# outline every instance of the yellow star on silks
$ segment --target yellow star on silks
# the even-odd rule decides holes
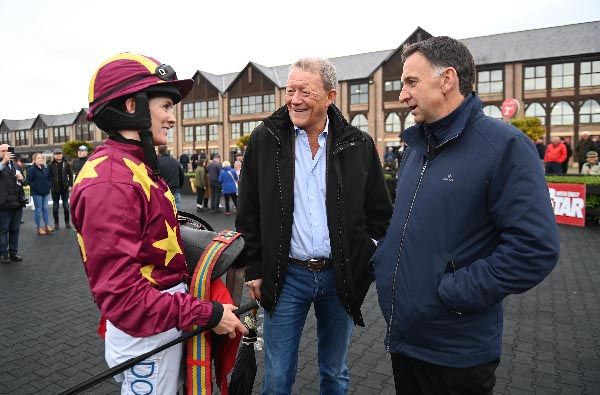
[[[164,195],[167,199],[168,198],[172,205],[173,209],[174,215],[177,216],[177,210],[175,202],[175,198],[170,189],[167,189],[167,190]]]
[[[152,278],[151,274],[155,266],[154,264],[149,264],[142,266],[140,269],[141,275],[154,285],[158,286],[159,284]]]
[[[90,178],[94,178],[99,177],[95,169],[97,165],[108,158],[108,156],[103,156],[95,159],[86,161],[83,167],[79,173],[73,185],[74,186],[78,184],[84,180],[82,179]]]
[[[150,178],[143,162],[141,162],[138,164],[127,158],[123,158],[123,160],[127,166],[133,173],[133,181],[139,183],[143,189],[147,197],[148,201],[150,201],[150,193],[151,185],[158,189],[158,186]]]
[[[176,254],[182,254],[182,251],[179,245],[177,238],[177,226],[171,228],[165,219],[165,223],[167,232],[167,238],[157,241],[151,245],[157,248],[166,251],[165,262],[165,266],[167,266]]]
[[[87,262],[87,258],[86,251],[83,238],[81,235],[82,234],[77,233],[77,238],[81,253],[84,264],[85,263]]]

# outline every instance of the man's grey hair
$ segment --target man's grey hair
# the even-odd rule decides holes
[[[452,67],[456,70],[459,81],[459,87],[461,94],[465,97],[470,94],[473,89],[475,78],[475,64],[472,55],[466,46],[458,40],[445,36],[433,37],[421,42],[414,43],[405,47],[402,54],[402,61],[405,62],[408,57],[417,52],[421,53],[431,64],[434,68],[434,76],[441,76],[444,68]]]
[[[289,72],[293,69],[297,69],[321,75],[325,90],[336,89],[338,80],[337,79],[337,72],[334,66],[329,60],[320,58],[310,57],[302,58],[293,63],[290,67]]]

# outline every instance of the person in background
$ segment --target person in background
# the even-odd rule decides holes
[[[189,166],[190,160],[189,156],[185,153],[182,153],[179,158],[179,161],[181,166],[184,171],[185,172],[189,171]]]
[[[587,160],[583,165],[580,174],[589,175],[600,175],[600,167],[598,159],[598,153],[595,151],[589,151],[586,156]]]
[[[79,173],[87,161],[88,157],[88,147],[84,145],[78,146],[77,154],[77,158],[73,159],[71,167],[73,175],[73,180],[76,180]]]
[[[220,212],[220,200],[222,191],[222,187],[219,181],[219,178],[221,170],[221,159],[219,155],[215,154],[212,161],[208,165],[207,169],[208,177],[211,189],[211,209],[215,212]]]
[[[372,260],[379,302],[387,327],[384,343],[391,357],[397,394],[492,394],[501,353],[503,317],[503,300],[507,295],[525,292],[541,282],[557,264],[560,242],[546,182],[538,163],[538,154],[531,140],[523,133],[511,125],[484,115],[481,101],[473,89],[476,72],[474,59],[464,43],[449,37],[435,37],[406,46],[402,54],[403,68],[399,101],[410,109],[416,123],[402,132],[407,145],[398,173],[398,187],[393,216],[384,239],[380,240]]]
[[[14,161],[14,148],[7,144],[0,144],[0,264],[8,264],[12,262],[20,262],[24,259],[18,253],[18,248],[19,234],[23,209],[20,199],[21,183],[23,179],[22,171],[17,168]]]
[[[236,172],[236,173],[238,177],[238,184],[239,184],[241,172],[242,162],[238,160],[236,160],[233,167]]]
[[[560,139],[561,143],[564,144],[565,148],[566,148],[567,156],[565,160],[561,163],[563,174],[567,174],[568,170],[568,164],[570,159],[573,155],[573,151],[571,146],[564,136],[561,136]]]
[[[596,144],[590,137],[590,132],[584,131],[580,133],[580,138],[575,147],[575,161],[577,161],[579,165],[579,173],[581,173],[583,167],[587,160],[587,154],[590,152],[598,152],[598,148]]]
[[[196,150],[191,156],[190,160],[191,160],[192,173],[193,172],[195,172],[197,165],[198,167],[199,159],[199,150]]]
[[[245,151],[240,187],[236,226],[246,241],[243,260],[247,263],[245,275],[250,297],[259,300],[265,310],[264,325],[265,366],[262,394],[291,394],[296,374],[299,344],[309,309],[313,305],[317,321],[318,355],[321,394],[346,394],[349,386],[347,355],[354,324],[364,326],[361,307],[373,279],[369,263],[377,240],[383,237],[393,209],[385,183],[382,166],[373,140],[370,135],[349,124],[335,104],[337,80],[337,70],[327,59],[305,58],[296,61],[289,69],[284,106],[277,110],[254,129]]]
[[[38,235],[47,235],[55,230],[49,226],[48,209],[48,199],[52,186],[52,180],[50,174],[49,168],[44,165],[44,157],[40,152],[34,154],[32,158],[33,164],[28,168],[26,180],[26,184],[30,186],[30,191],[33,201],[35,210],[34,217]]]
[[[544,158],[545,168],[546,174],[563,174],[563,170],[562,163],[567,159],[567,153],[566,146],[561,142],[559,137],[552,137],[551,143],[547,146]]]
[[[222,191],[224,196],[225,202],[225,211],[224,215],[228,216],[231,214],[230,209],[230,197],[234,204],[237,208],[237,197],[238,189],[237,182],[238,178],[237,173],[231,166],[230,161],[223,161],[221,171],[218,180],[222,187]]]
[[[395,151],[394,153],[394,148],[390,146],[386,148],[386,151],[384,157],[384,163],[388,166],[393,167],[391,168],[396,168],[397,164],[397,155]]]
[[[208,184],[206,169],[206,161],[204,160],[198,163],[198,165],[195,170],[194,184],[196,188],[196,201],[197,211],[202,212],[208,210],[208,197],[205,196],[206,189]]]
[[[536,140],[535,145],[537,151],[540,159],[543,163],[544,159],[546,150],[546,144],[544,144],[544,140],[541,138],[540,138]]]
[[[159,155],[158,159],[161,176],[165,181],[174,197],[177,210],[181,212],[182,208],[181,187],[182,189],[185,177],[182,167],[179,164],[176,159],[171,156],[168,152],[168,147],[165,145],[160,145],[158,148]]]
[[[69,163],[63,159],[63,153],[61,149],[54,149],[53,159],[49,166],[50,174],[52,181],[52,187],[51,194],[53,202],[53,209],[54,229],[60,229],[59,218],[59,204],[62,199],[63,210],[65,223],[65,227],[69,229],[71,228],[69,217],[70,212],[69,203],[69,193],[73,184],[73,175]]]

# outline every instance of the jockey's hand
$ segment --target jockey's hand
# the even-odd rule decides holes
[[[254,299],[260,301],[261,299],[261,291],[262,279],[254,279],[256,280],[252,280],[245,282],[246,285],[249,289],[249,297],[250,299]]]
[[[237,336],[236,332],[244,334],[248,332],[247,328],[243,325],[239,319],[233,312],[237,307],[233,305],[229,304],[223,304],[224,311],[221,319],[217,326],[212,329],[216,334],[222,335],[227,334],[229,338],[233,339]]]

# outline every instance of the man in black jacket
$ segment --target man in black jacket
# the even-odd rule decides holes
[[[383,236],[392,212],[392,208],[384,180],[381,164],[371,136],[348,124],[334,104],[337,81],[336,70],[328,60],[310,58],[297,60],[290,69],[286,91],[286,105],[264,120],[253,132],[247,147],[242,171],[236,227],[245,237],[246,278],[251,298],[257,298],[267,311],[264,324],[265,356],[265,376],[263,382],[263,394],[290,394],[295,377],[299,341],[308,310],[314,303],[317,325],[321,393],[346,393],[349,381],[346,360],[347,350],[354,324],[364,326],[360,308],[373,279],[369,261],[375,248],[375,241]]]
[[[14,153],[9,150],[9,144],[1,144],[0,147],[0,263],[5,264],[22,261],[22,257],[17,254],[18,250],[18,242],[21,219],[23,210],[19,196],[20,187],[19,182],[23,180],[23,176],[17,169],[13,161]]]
[[[182,168],[175,158],[174,158],[168,153],[168,149],[166,145],[158,146],[159,158],[158,156],[160,175],[165,181],[174,196],[176,207],[178,211],[182,209],[181,188],[183,187],[184,179],[184,173]]]
[[[65,224],[66,228],[70,229],[71,227],[69,217],[69,193],[73,183],[73,175],[69,163],[63,159],[63,153],[61,149],[55,149],[54,152],[53,159],[49,166],[50,175],[52,180],[52,188],[51,192],[53,203],[53,207],[54,229],[59,229],[59,208],[60,200],[62,200]]]

